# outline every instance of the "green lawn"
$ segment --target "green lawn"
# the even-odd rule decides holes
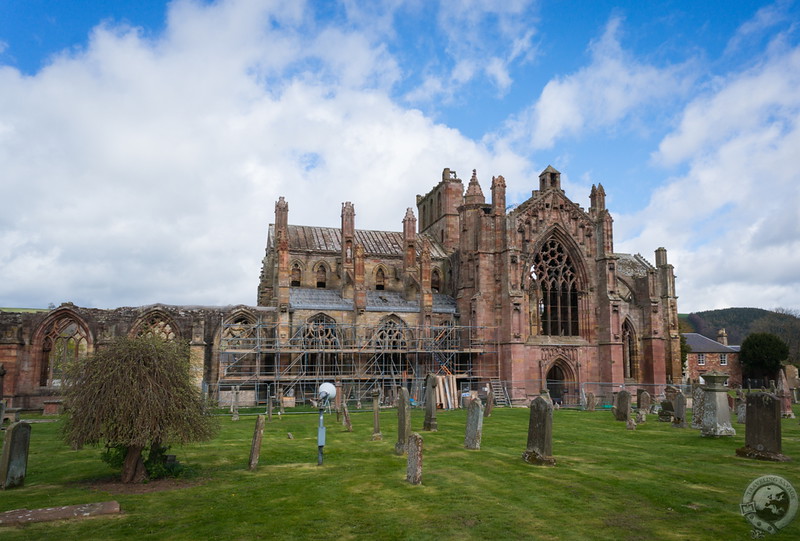
[[[734,451],[744,443],[744,425],[736,425],[737,437],[718,439],[701,438],[697,430],[676,429],[649,416],[649,421],[630,432],[607,411],[591,412],[560,410],[554,413],[554,454],[559,464],[552,468],[528,465],[520,459],[526,443],[528,409],[498,409],[485,421],[481,451],[463,449],[465,411],[438,412],[439,432],[422,433],[423,410],[413,410],[412,427],[424,437],[424,471],[422,487],[405,483],[405,457],[395,457],[396,411],[382,412],[383,441],[371,442],[372,412],[352,412],[354,431],[347,434],[332,414],[325,417],[328,428],[324,467],[316,466],[316,414],[286,415],[267,424],[258,471],[248,472],[247,464],[255,417],[244,416],[237,423],[223,417],[221,433],[211,442],[172,449],[180,461],[196,470],[189,486],[157,492],[130,494],[109,492],[91,481],[113,475],[94,448],[72,451],[58,439],[59,422],[33,425],[28,477],[23,488],[0,491],[0,511],[119,500],[123,515],[0,529],[1,539],[199,539],[242,540],[262,538],[293,539],[710,539],[747,539],[751,529],[738,510],[743,491],[754,478],[767,474],[781,475],[800,490],[800,427],[797,420],[783,420],[783,452],[795,459],[794,463],[770,463],[738,458]],[[800,517],[772,539],[800,539]]]

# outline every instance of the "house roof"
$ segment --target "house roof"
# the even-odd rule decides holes
[[[698,333],[683,333],[687,344],[693,353],[735,353],[739,351],[738,347],[726,346],[714,340],[708,338]]]
[[[310,251],[336,253],[340,253],[342,248],[341,228],[288,225],[287,230],[290,251]],[[365,256],[403,256],[403,232],[365,230],[355,229],[355,243],[363,245]],[[428,244],[433,259],[441,259],[446,258],[447,254],[441,244],[432,237],[426,234],[417,234],[417,253],[421,252],[424,242]],[[268,246],[273,248],[274,240],[274,224],[270,224]]]

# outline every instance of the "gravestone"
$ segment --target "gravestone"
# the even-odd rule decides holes
[[[409,436],[411,433],[411,420],[410,403],[408,390],[404,387],[400,387],[398,395],[398,439],[395,446],[395,454],[400,455],[405,454]]]
[[[26,473],[30,440],[31,425],[24,421],[20,421],[10,425],[6,433],[0,458],[0,481],[3,489],[11,488],[23,485]]]
[[[6,405],[4,400],[0,400],[0,426],[3,426],[5,421],[5,413]]]
[[[686,419],[686,396],[680,391],[678,391],[675,396],[673,403],[674,404],[673,427],[678,428],[687,428]]]
[[[428,431],[438,431],[438,425],[436,417],[437,406],[436,397],[436,388],[438,384],[438,378],[433,374],[428,374],[425,383],[425,417],[423,425],[423,430]]]
[[[487,389],[486,398],[486,405],[484,409],[484,413],[483,414],[485,418],[491,416],[494,406],[494,397],[491,388],[487,384],[486,391]]]
[[[661,422],[671,422],[673,418],[674,411],[672,402],[668,400],[663,400],[661,403],[661,408],[658,413],[658,420]]]
[[[467,449],[479,450],[481,445],[482,433],[483,413],[484,409],[480,399],[476,396],[472,396],[467,403],[467,414],[466,431],[464,445]]]
[[[423,457],[423,438],[417,433],[411,433],[408,438],[406,445],[408,451],[407,462],[407,481],[414,485],[419,485],[422,481]]]
[[[631,393],[624,389],[616,393],[615,404],[612,408],[612,412],[617,421],[627,422],[630,416],[631,408]]]
[[[265,422],[265,415],[258,415],[256,421],[249,459],[249,464],[248,468],[250,471],[254,471],[258,464],[263,437]]]
[[[627,430],[636,430],[637,423],[636,422],[632,417],[629,417],[626,422],[626,426]]]
[[[284,400],[284,392],[282,387],[279,387],[277,392],[277,396],[279,409],[279,414],[282,414],[281,415],[285,413]]]
[[[546,389],[541,389],[540,396],[551,404],[553,404],[553,402],[549,389],[544,388]]]
[[[705,393],[704,389],[698,384],[693,384],[692,389],[692,419],[691,428],[696,429],[701,429],[704,409]]]
[[[273,400],[271,391],[268,388],[267,407],[267,419],[270,423],[272,420]]]
[[[639,410],[645,413],[649,412],[652,406],[652,398],[650,394],[646,391],[639,392],[637,405]]]
[[[587,411],[595,411],[596,401],[596,399],[594,393],[590,392],[586,394],[586,406],[585,406]]]
[[[342,422],[347,432],[352,432],[353,429],[348,407],[346,401],[342,401],[342,406],[343,420]]]
[[[703,375],[706,385],[703,387],[705,392],[703,421],[701,431],[701,436],[710,437],[733,436],[737,433],[731,424],[730,417],[730,410],[727,398],[727,388],[724,384],[728,377],[726,374],[715,372],[709,372]]]
[[[523,460],[530,464],[543,465],[555,465],[556,461],[552,456],[552,427],[553,407],[551,403],[539,396],[530,403],[530,414],[527,447],[522,456]]]
[[[373,426],[372,441],[378,441],[382,440],[382,434],[380,428],[380,407],[379,400],[380,392],[376,389],[371,392],[373,408]]]
[[[666,399],[674,404],[674,399],[679,389],[671,385],[667,385],[664,392],[665,397],[665,401]]]
[[[232,415],[231,420],[234,421],[239,421],[239,408],[238,410],[239,402],[239,386],[235,386],[234,388],[232,401],[231,406],[231,411]]]
[[[641,424],[646,422],[646,414],[645,410],[638,410],[635,421],[637,424]]]
[[[737,418],[737,424],[746,424],[746,395],[742,389],[738,389],[736,392],[735,411]]]
[[[745,446],[736,450],[738,456],[763,460],[778,461],[789,461],[790,458],[782,454],[781,427],[781,409],[780,398],[772,393],[751,393],[747,396],[746,405],[747,411],[745,429]]]
[[[779,379],[779,396],[781,404],[781,417],[793,419],[795,418],[792,408],[792,394],[790,390],[786,374],[785,369],[781,369]]]

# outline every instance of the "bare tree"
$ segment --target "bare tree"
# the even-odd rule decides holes
[[[166,443],[185,443],[210,439],[215,434],[217,426],[215,420],[207,414],[200,391],[192,380],[190,372],[190,351],[188,343],[166,341],[158,337],[150,335],[134,338],[120,337],[88,358],[72,362],[65,367],[65,384],[64,395],[67,417],[63,432],[65,440],[73,446],[96,445],[102,442],[112,446],[124,446],[126,451],[122,469],[122,481],[127,483],[144,481],[147,475],[141,451],[150,446],[157,447]]]

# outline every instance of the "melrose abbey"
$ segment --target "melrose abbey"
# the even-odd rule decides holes
[[[475,390],[492,394],[497,402],[525,404],[547,389],[553,400],[565,405],[580,405],[582,395],[589,391],[607,401],[620,386],[661,387],[682,377],[674,274],[664,248],[656,249],[654,265],[642,256],[614,252],[612,222],[602,185],[592,187],[588,211],[570,200],[562,190],[560,172],[549,166],[541,174],[530,198],[513,208],[507,207],[505,178],[492,177],[489,202],[474,171],[466,185],[453,170],[444,169],[441,180],[406,211],[400,232],[357,229],[355,207],[351,202],[342,203],[340,228],[291,224],[289,203],[281,196],[275,204],[274,222],[269,227],[255,306],[200,307],[156,305],[133,308],[91,309],[67,303],[46,312],[0,312],[0,379],[4,396],[13,408],[40,408],[59,399],[62,362],[90,354],[118,335],[154,334],[190,342],[195,381],[212,398],[229,405],[234,394],[239,405],[263,404],[270,395],[297,403],[313,399],[321,381],[339,381],[349,399],[363,400],[375,390],[390,398],[401,385],[417,391],[428,373],[439,375],[458,393]]]

